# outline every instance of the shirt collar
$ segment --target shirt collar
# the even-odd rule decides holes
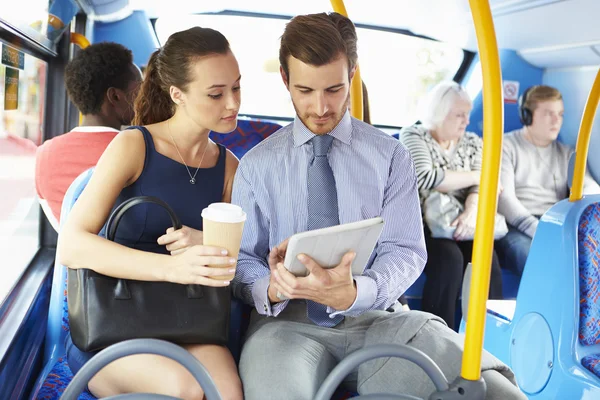
[[[352,120],[349,111],[346,112],[336,127],[327,134],[332,136],[336,139],[346,144],[350,144],[352,137]],[[313,138],[316,135],[310,131],[300,119],[297,114],[294,120],[293,130],[294,147],[298,147],[304,144]]]
[[[99,126],[79,126],[72,129],[71,132],[119,132],[119,131],[111,127]]]

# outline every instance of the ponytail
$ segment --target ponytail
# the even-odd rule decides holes
[[[145,72],[145,76],[138,94],[134,103],[135,115],[133,121],[133,125],[147,125],[164,121],[170,118],[174,115],[174,104],[171,99],[169,94],[163,87],[161,78],[158,70],[158,66],[160,49],[154,52],[150,58]]]
[[[229,51],[229,44],[226,38],[219,32],[208,28],[194,27],[185,31],[177,32],[171,35],[163,47],[152,54],[147,65],[145,77],[134,104],[135,116],[133,121],[134,125],[146,125],[161,122],[169,119],[175,114],[176,106],[169,95],[169,87],[174,86],[185,92],[193,80],[193,64],[201,57],[212,54],[225,54]]]

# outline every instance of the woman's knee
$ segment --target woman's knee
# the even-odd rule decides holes
[[[166,395],[187,400],[202,400],[204,397],[204,392],[200,385],[188,371],[182,368],[181,370],[173,371],[167,379],[169,383],[165,385],[165,395]]]
[[[229,382],[225,385],[218,387],[219,392],[223,400],[243,400],[243,393],[241,381],[238,379],[234,382]]]
[[[167,395],[187,400],[202,400],[204,397],[204,391],[192,375],[186,372],[177,374],[172,381],[174,384],[168,389]],[[235,376],[227,382],[215,381],[218,392],[223,400],[242,400],[243,398],[242,384],[239,378]]]
[[[243,398],[241,381],[234,361],[228,349],[224,347],[212,345],[193,345],[186,348],[189,352],[203,364],[208,371],[220,394],[223,399],[232,400],[240,400]]]
[[[167,391],[166,395],[187,400],[200,400],[204,399],[204,390],[191,374],[187,373],[180,373],[172,380],[173,384],[166,388]],[[243,398],[242,383],[236,375],[235,379],[232,379],[227,382],[222,382],[216,379],[215,384],[220,395],[223,400],[242,400]]]

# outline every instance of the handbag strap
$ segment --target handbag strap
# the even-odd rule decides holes
[[[159,198],[151,196],[138,196],[129,199],[120,204],[111,214],[108,219],[106,227],[106,238],[111,241],[113,241],[119,224],[125,213],[134,206],[145,203],[150,203],[158,205],[164,208],[168,213],[172,223],[173,228],[176,230],[181,229],[182,224],[179,218],[168,204]]]
[[[106,226],[106,238],[111,241],[115,241],[114,240],[118,226],[125,213],[134,206],[145,203],[150,203],[158,205],[164,208],[169,215],[173,228],[177,230],[182,228],[182,224],[179,218],[171,207],[165,202],[157,197],[149,196],[138,196],[129,199],[120,204],[111,214],[108,219]],[[126,280],[119,279],[115,288],[115,298],[125,300],[130,299],[131,295]],[[198,299],[203,297],[203,293],[201,285],[192,285],[187,285],[187,297],[191,299]]]

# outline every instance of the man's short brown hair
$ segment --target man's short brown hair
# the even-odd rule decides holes
[[[282,36],[279,55],[280,64],[289,79],[288,59],[292,56],[306,64],[317,66],[325,65],[337,59],[342,55],[347,57],[349,72],[355,67],[358,59],[357,50],[357,37],[355,27],[351,20],[338,13],[332,12],[296,16],[288,23]]]
[[[537,108],[538,104],[543,102],[550,101],[555,101],[562,100],[562,96],[559,90],[553,87],[544,85],[538,85],[529,89],[526,96],[524,100],[523,106],[528,109],[532,112]]]

